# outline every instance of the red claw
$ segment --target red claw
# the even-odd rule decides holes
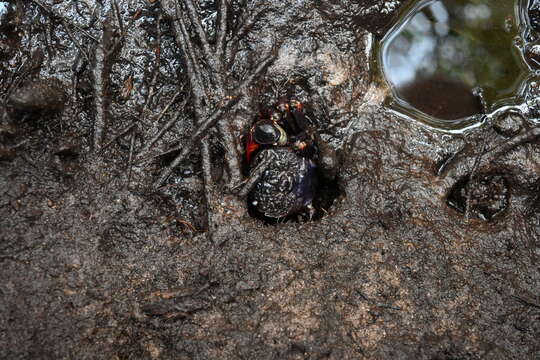
[[[253,138],[253,132],[250,130],[249,134],[247,138],[246,151],[246,157],[248,164],[250,163],[252,158],[254,154],[260,146]]]

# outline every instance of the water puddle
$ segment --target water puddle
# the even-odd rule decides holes
[[[0,30],[4,31],[9,25],[10,19],[13,15],[14,11],[14,6],[5,1],[0,1]],[[0,35],[4,35],[2,34],[0,33]]]
[[[517,0],[419,0],[402,9],[398,22],[375,48],[376,54],[376,65],[393,95],[386,100],[386,105],[406,117],[418,120],[434,128],[445,130],[459,130],[477,125],[484,119],[483,114],[520,103],[522,90],[531,70],[524,54],[525,50],[524,29],[529,27],[525,18],[528,2]]]

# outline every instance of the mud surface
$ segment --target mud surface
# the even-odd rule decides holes
[[[256,7],[265,10],[240,44],[232,84],[248,75],[272,46],[280,45],[276,60],[245,92],[243,99],[228,113],[235,136],[240,137],[261,104],[274,103],[281,96],[293,96],[311,105],[322,138],[337,150],[340,162],[336,183],[340,194],[322,220],[268,226],[248,216],[224,185],[227,178],[222,135],[212,130],[209,142],[216,188],[206,188],[197,147],[157,191],[151,185],[176,154],[157,155],[187,141],[194,131],[192,102],[182,53],[173,35],[174,19],[167,18],[159,1],[119,1],[117,7],[109,1],[16,1],[0,19],[0,78],[2,95],[0,149],[0,358],[17,359],[532,359],[540,358],[540,145],[537,131],[525,120],[512,125],[512,134],[537,134],[501,152],[488,151],[508,143],[508,132],[489,125],[463,135],[443,135],[391,115],[380,106],[382,93],[370,85],[366,48],[367,30],[379,35],[387,26],[399,1],[357,1],[342,7],[338,1],[315,7],[310,1],[248,2],[249,7],[233,6],[231,27]],[[212,1],[203,1],[199,11],[210,34],[216,19]],[[176,117],[172,127],[151,147],[146,147],[160,128]],[[449,207],[449,194],[458,193],[465,204]],[[482,215],[485,208],[498,210],[488,222]],[[215,204],[204,201],[211,190]]]

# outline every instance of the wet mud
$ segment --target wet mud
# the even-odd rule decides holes
[[[335,0],[322,5],[307,1],[231,3],[228,29],[237,29],[256,9],[263,10],[224,60],[233,60],[229,79],[212,78],[204,66],[228,67],[219,62],[200,63],[199,80],[191,73],[179,41],[179,19],[190,20],[185,7],[173,18],[168,1],[40,1],[13,1],[8,14],[0,13],[0,79],[2,100],[0,116],[0,359],[534,359],[540,357],[540,129],[525,119],[509,115],[459,135],[444,134],[396,116],[381,106],[386,93],[371,84],[368,30],[380,39],[402,2],[356,0],[345,6]],[[333,190],[337,195],[320,220],[267,225],[247,213],[246,202],[235,193],[238,177],[231,172],[229,140],[240,148],[245,131],[263,105],[276,103],[283,95],[310,104],[321,138],[338,153],[339,165]],[[214,124],[159,186],[155,186],[205,119],[212,117],[212,111],[267,59],[271,60],[223,113],[234,139],[227,139],[223,125]],[[213,1],[200,1],[198,11],[211,48],[219,41],[219,21]],[[187,27],[190,42],[200,54],[205,50],[194,25]],[[204,96],[198,104],[192,81],[200,81]]]

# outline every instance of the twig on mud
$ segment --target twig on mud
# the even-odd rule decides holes
[[[135,121],[133,121],[116,135],[110,140],[100,148],[98,154],[102,154],[107,148],[121,137],[127,133],[134,128],[137,123],[136,119]]]
[[[189,228],[193,233],[197,232],[197,230],[194,225],[190,223],[190,222],[186,220],[180,219],[177,218],[176,221],[184,225]]]
[[[206,290],[210,288],[210,283],[206,283],[199,288],[195,290],[191,289],[187,290],[185,289],[181,289],[166,291],[158,291],[151,294],[153,296],[160,297],[164,299],[178,298],[191,297],[196,296]]]
[[[172,0],[165,1],[161,2],[167,15],[172,18],[173,10],[178,20],[174,22],[174,26],[178,44],[184,56],[186,64],[186,70],[191,87],[194,108],[195,122],[197,125],[201,120],[200,112],[202,107],[203,99],[206,95],[205,87],[203,82],[200,68],[198,62],[198,58],[193,45],[190,40],[186,25],[183,17],[180,13],[178,5],[176,2],[171,3]],[[205,198],[207,206],[212,203],[212,193],[209,189],[213,186],[211,174],[210,151],[207,140],[202,139],[200,146],[204,182],[205,186]],[[154,184],[154,188],[161,185],[170,174],[175,167],[169,166],[160,176],[159,180]],[[211,217],[209,214],[207,218],[210,227],[212,221]],[[177,158],[178,162],[182,161]]]
[[[480,165],[482,161],[482,158],[486,152],[488,141],[487,139],[484,139],[482,148],[479,155],[475,157],[474,163],[469,173],[469,179],[468,184],[466,189],[465,208],[465,215],[464,213],[465,222],[468,222],[470,218],[471,206],[471,196],[473,188],[473,182],[475,178]]]
[[[108,98],[106,93],[108,86],[108,76],[106,56],[105,50],[101,47],[97,47],[95,51],[94,61],[95,61],[94,67],[92,72],[93,76],[94,104],[95,111],[93,141],[95,151],[96,150],[100,150],[102,142],[105,136],[105,129],[107,124],[108,110],[108,102],[104,99]]]
[[[240,42],[247,34],[255,24],[258,19],[266,10],[264,7],[257,9],[253,9],[246,19],[244,21],[240,27],[235,33],[231,39],[230,44],[227,48],[225,52],[225,56],[232,65],[236,56]]]
[[[540,127],[536,127],[531,129],[520,135],[516,136],[505,143],[493,149],[486,154],[487,161],[490,162],[516,147],[522,144],[529,143],[535,140],[540,136]]]
[[[245,181],[236,187],[239,188],[238,196],[242,198],[246,197],[253,187],[260,179],[273,161],[274,160],[273,156],[266,159],[259,164],[257,166],[252,172],[249,178]]]
[[[522,298],[514,295],[511,296],[516,299],[516,300],[524,305],[538,309],[540,309],[540,304],[538,304],[528,300]]]
[[[158,55],[157,57],[153,71],[153,75],[148,88],[148,92],[144,102],[143,108],[139,111],[139,116],[134,120],[112,139],[102,146],[99,153],[101,153],[117,140],[136,126],[139,122],[143,121],[145,113],[155,94],[156,93],[155,88],[159,75],[159,69],[160,59]],[[160,25],[161,17],[158,15],[157,26],[157,49],[161,49],[161,29]],[[180,92],[177,92],[173,98],[155,120],[156,122],[160,120],[162,116],[166,113],[172,104],[176,99]],[[120,23],[121,21],[119,13],[117,13],[118,22]],[[122,36],[124,36],[123,28],[121,28]],[[131,153],[130,158],[132,158]]]
[[[189,13],[191,21],[196,30],[197,34],[202,45],[202,50],[205,57],[210,64],[210,75],[208,79],[211,84],[215,86],[214,91],[218,98],[226,98],[225,85],[224,67],[218,68],[219,60],[216,55],[211,49],[199,18],[194,4],[192,0],[184,0]],[[186,44],[185,49],[189,52],[185,52],[186,57],[190,57],[192,61],[188,61],[188,74],[192,83],[192,89],[199,99],[197,103],[202,104],[202,94],[205,93],[205,89],[200,68],[197,62],[198,58],[192,45],[187,32],[185,23],[182,16],[178,14],[178,7],[176,9],[179,20],[182,35],[182,39]],[[229,170],[229,174],[232,181],[241,177],[240,164],[239,156],[236,152],[236,145],[235,138],[230,128],[228,119],[224,118],[219,120],[217,124],[224,143],[225,155],[225,160]],[[199,106],[195,106],[196,123],[199,123],[205,115],[204,110]],[[227,17],[223,21],[226,33]],[[223,15],[227,15],[226,11]]]
[[[218,71],[216,65],[218,61],[215,57],[215,55],[210,46],[206,33],[203,28],[201,21],[194,4],[192,0],[183,0],[188,10],[191,22],[194,27],[200,42],[201,42],[202,46],[203,53],[206,59],[210,61],[210,66],[214,71]]]
[[[532,142],[540,138],[540,127],[536,127],[526,131],[522,134],[518,135],[511,139],[490,149],[484,153],[478,166],[479,170],[520,145]],[[452,159],[452,167],[442,178],[446,184],[444,188],[453,186],[456,181],[467,175],[477,158],[477,156],[473,155],[471,156],[457,156]]]
[[[139,114],[138,118],[133,123],[132,128],[136,128],[139,122],[141,122],[144,117],[146,111],[155,93],[155,84],[156,84],[159,72],[158,68],[159,66],[159,59],[158,59],[154,68],[154,74],[150,83],[148,93],[145,99],[144,105]],[[130,145],[128,164],[128,173],[126,189],[130,187],[129,186],[131,179],[133,161],[134,141],[135,134],[132,132],[131,136]],[[159,38],[159,27],[158,25],[158,40]],[[158,22],[159,25],[159,19]]]
[[[74,36],[69,26],[67,26],[63,21],[62,24],[64,27],[68,36],[73,43],[77,48],[87,62],[90,60],[88,55],[87,53],[78,42]]]
[[[379,225],[384,228],[384,225],[381,220],[375,220],[377,221],[373,221],[368,224],[362,233],[359,239],[359,243],[363,241],[365,236],[369,230],[371,230],[372,227],[376,225]]]
[[[120,32],[124,37],[124,33],[125,35],[124,28],[122,18],[120,14],[120,12],[117,1],[115,0],[113,0],[112,5],[114,11],[118,24]]]
[[[144,115],[147,110],[149,105],[153,99],[154,96],[156,92],[155,90],[155,86],[157,82],[157,80],[159,76],[159,64],[156,64],[154,69],[154,73],[150,82],[148,89],[148,93],[145,99],[145,101],[143,107],[140,111],[138,120],[143,120],[141,119],[145,116]]]
[[[200,123],[188,143],[183,146],[181,152],[168,167],[165,168],[158,179],[154,184],[154,188],[159,188],[171,174],[175,167],[189,155],[194,145],[206,136],[209,129],[215,125],[220,120],[224,113],[228,111],[239,99],[239,97],[235,97],[227,100],[225,104],[216,110],[206,119]]]
[[[161,127],[151,140],[145,145],[139,156],[144,157],[142,156],[150,150],[150,149],[178,120],[180,114],[176,114],[162,127]],[[165,107],[154,121],[154,122],[158,122],[169,109],[170,107],[176,100],[181,93],[179,90],[173,97]],[[186,98],[180,106],[180,109],[183,109],[190,98]]]
[[[172,10],[176,16],[175,16],[178,20],[174,22],[174,26],[178,44],[184,56],[186,63],[186,71],[191,85],[191,89],[194,98],[195,108],[199,108],[202,104],[202,100],[206,95],[204,89],[205,89],[203,81],[201,77],[201,71],[198,62],[199,56],[196,54],[194,46],[190,40],[185,21],[179,10],[177,3],[173,1],[171,6],[171,0],[164,0],[161,5],[165,7],[166,12],[169,17],[172,17]],[[172,7],[167,13],[167,6]]]
[[[237,152],[237,148],[236,139],[232,132],[230,128],[230,124],[227,117],[222,118],[217,124],[219,132],[221,136],[221,140],[224,144],[225,155],[225,159],[229,173],[229,188],[236,181],[242,177],[241,172],[241,168],[239,155]]]
[[[132,171],[133,157],[134,149],[135,137],[135,133],[133,132],[131,133],[130,144],[129,155],[127,168],[128,170],[127,178],[126,189],[129,189],[129,187],[131,179]]]
[[[268,57],[262,60],[258,63],[256,67],[247,78],[243,80],[239,86],[237,91],[244,92],[248,87],[252,85],[254,81],[257,77],[261,76],[264,71],[276,60],[278,47],[274,47]]]
[[[213,207],[221,205],[216,201],[217,192],[212,175],[208,130],[216,125],[225,152],[224,158],[228,176],[227,187],[230,191],[242,179],[241,164],[238,141],[231,127],[229,109],[237,104],[231,103],[225,107],[221,105],[225,99],[233,99],[237,101],[274,60],[277,54],[277,47],[273,48],[269,55],[256,65],[251,73],[238,85],[229,84],[230,79],[229,74],[234,64],[234,58],[240,41],[252,27],[258,16],[253,12],[248,16],[249,21],[232,35],[232,41],[228,42],[230,9],[228,0],[218,0],[218,20],[216,24],[216,40],[214,44],[210,44],[197,10],[196,3],[192,0],[162,0],[160,4],[166,15],[173,20],[176,41],[186,65],[185,71],[191,87],[191,95],[195,129],[191,139],[187,144],[168,150],[167,153],[180,150],[180,153],[169,166],[164,169],[154,184],[155,189],[159,188],[170,175],[175,167],[191,152],[194,145],[200,142],[200,146],[209,229],[211,234],[214,222],[219,220],[213,214]],[[196,42],[190,35],[189,29],[193,31]],[[211,113],[211,108],[218,109]],[[242,208],[245,213],[248,208]]]
[[[229,6],[226,0],[220,0],[220,5],[218,11],[218,15],[219,19],[216,25],[215,33],[217,34],[216,45],[216,58],[220,59],[223,57],[226,45],[227,31],[227,27],[229,12]]]
[[[103,25],[103,30],[101,46],[97,46],[95,50],[94,62],[94,66],[92,71],[94,80],[93,82],[95,114],[94,123],[94,150],[98,151],[101,150],[102,144],[105,139],[109,118],[109,112],[110,98],[108,93],[109,89],[110,75],[112,68],[114,54],[119,50],[121,43],[114,36],[114,30],[111,23],[111,14],[109,14],[107,19]]]
[[[216,224],[215,218],[213,212],[210,210],[215,203],[216,202],[215,198],[216,196],[215,192],[215,188],[212,176],[211,165],[211,161],[210,150],[208,141],[201,141],[200,151],[202,160],[202,167],[204,186],[204,193],[207,209],[206,216],[207,214],[207,222],[209,233],[211,239],[213,235],[212,229],[213,230]]]
[[[79,26],[69,21],[69,20],[53,11],[51,8],[41,3],[40,1],[36,0],[30,0],[36,5],[41,8],[52,17],[60,21],[64,27],[68,27],[67,26],[75,28],[78,31],[87,37],[98,43],[99,43],[99,40],[94,37],[87,32]]]

